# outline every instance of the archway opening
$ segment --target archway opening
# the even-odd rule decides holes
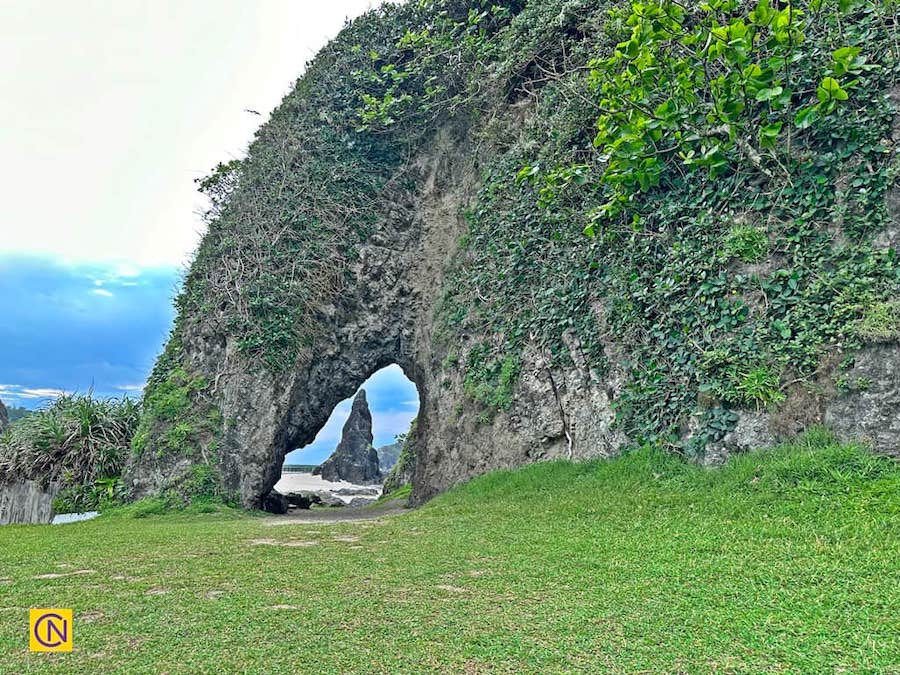
[[[321,507],[365,506],[381,497],[384,481],[390,477],[396,482],[397,468],[412,424],[418,413],[420,402],[418,390],[399,365],[392,364],[375,372],[350,396],[336,405],[327,421],[310,444],[286,452],[280,478],[273,489],[285,498],[284,507],[288,509],[305,509]]]

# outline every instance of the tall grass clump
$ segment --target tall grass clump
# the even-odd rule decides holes
[[[118,499],[123,494],[119,478],[130,450],[130,444],[139,420],[141,404],[128,399],[99,399],[88,394],[61,396],[45,408],[14,423],[0,437],[0,483],[34,479],[44,485],[57,481],[61,488],[56,506],[58,512],[94,508]]]

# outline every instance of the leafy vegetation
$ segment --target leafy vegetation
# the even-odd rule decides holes
[[[532,341],[555,363],[581,357],[600,377],[614,369],[625,379],[616,401],[616,425],[636,442],[654,442],[685,453],[703,452],[703,444],[682,440],[688,419],[700,413],[702,438],[718,438],[738,419],[732,409],[777,407],[786,397],[784,381],[803,381],[819,371],[826,353],[837,344],[851,352],[865,341],[893,338],[890,307],[900,288],[900,268],[894,251],[873,247],[871,238],[888,224],[884,197],[900,171],[900,153],[891,138],[895,109],[886,96],[900,76],[896,3],[867,1],[773,3],[728,1],[689,4],[658,0],[650,2],[593,4],[529,3],[501,36],[504,62],[533,60],[517,92],[528,104],[529,115],[518,137],[484,168],[482,191],[469,216],[470,228],[441,309],[447,345],[458,344],[462,335],[484,337],[459,361],[469,395],[491,407],[502,392],[494,365]],[[563,53],[553,49],[548,17],[556,17],[567,43]],[[548,31],[537,49],[532,36]]]
[[[383,486],[383,495],[390,494],[392,499],[411,491],[402,489],[409,485],[415,468],[415,453],[413,447],[416,438],[417,418],[413,418],[407,433],[399,435],[396,440],[402,444],[397,462],[385,478]]]
[[[726,252],[748,263],[756,262],[764,259],[769,250],[769,244],[767,234],[756,227],[745,225],[735,225],[728,231],[725,241],[725,248]]]
[[[855,335],[866,342],[887,342],[900,340],[900,300],[878,302],[865,309],[863,315],[855,326]]]
[[[896,252],[872,245],[888,221],[884,197],[900,174],[891,92],[900,74],[896,0],[717,0],[692,4],[670,0],[428,1],[381,7],[352,22],[314,59],[241,160],[220,165],[200,186],[210,195],[209,229],[178,300],[179,323],[147,396],[198,366],[184,363],[179,342],[186,335],[217,345],[226,334],[247,364],[276,371],[299,366],[316,354],[319,326],[340,298],[360,245],[383,225],[388,211],[409,208],[418,187],[414,159],[439,127],[465,127],[476,146],[482,186],[467,215],[470,224],[438,309],[445,370],[457,372],[468,396],[483,407],[482,421],[511,405],[526,347],[552,367],[578,358],[600,378],[616,374],[616,426],[635,443],[653,442],[684,453],[703,452],[702,444],[682,441],[688,420],[699,416],[706,426],[694,438],[718,436],[737,419],[734,409],[775,407],[786,401],[786,384],[817,374],[829,350],[853,351],[869,340],[866,309],[899,297],[900,273]],[[165,454],[195,450],[208,409],[158,426],[150,406],[145,430]],[[460,352],[461,336],[473,337]]]
[[[235,497],[227,493],[216,479],[218,473],[214,467],[224,424],[221,413],[209,392],[209,384],[203,375],[189,373],[180,363],[181,343],[173,334],[150,376],[143,397],[143,413],[131,443],[132,456],[146,458],[146,453],[153,452],[152,460],[160,464],[188,458],[195,462],[191,475],[167,488],[165,498],[174,504],[195,498],[220,498],[230,502]],[[205,479],[198,477],[198,472],[204,472]]]
[[[145,449],[147,438],[154,423],[168,423],[167,429],[161,436],[162,441],[155,451],[161,456],[169,452],[181,456],[195,455],[199,449],[197,435],[201,426],[185,418],[194,413],[197,402],[197,395],[206,389],[207,384],[203,376],[191,376],[182,368],[174,368],[163,381],[150,389],[144,398],[144,404],[148,412],[143,418],[134,439],[132,446],[135,454],[140,455]],[[207,420],[209,428],[204,430],[215,432],[220,421],[214,411],[211,419]]]
[[[63,395],[46,407],[19,420],[0,436],[0,482],[31,479],[46,484],[58,482],[60,490],[55,507],[58,512],[83,511],[116,503],[124,494],[119,480],[140,415],[140,405],[128,399],[96,399],[89,395]]]
[[[151,503],[139,503],[87,523],[54,528],[14,526],[0,529],[0,567],[3,571],[0,619],[0,671],[41,673],[250,671],[383,672],[895,672],[900,664],[900,575],[896,563],[900,550],[900,466],[816,434],[791,447],[734,458],[723,468],[711,472],[647,448],[616,460],[581,464],[545,463],[485,476],[439,497],[421,509],[376,522],[270,524],[270,520],[208,506],[168,516]],[[49,656],[27,653],[27,607],[73,607],[75,652]]]

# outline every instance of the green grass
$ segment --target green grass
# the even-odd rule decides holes
[[[57,528],[11,527],[0,529],[0,672],[489,672],[900,672],[900,469],[897,464],[814,434],[793,447],[737,458],[720,470],[706,470],[645,450],[614,461],[582,464],[552,463],[488,475],[437,498],[422,509],[379,522],[270,525],[271,519],[227,511],[161,516],[134,518],[136,507],[86,523]],[[33,655],[26,652],[28,607],[74,607],[76,651],[69,655]],[[93,571],[54,579],[35,579],[39,574]]]
[[[857,336],[868,342],[888,342],[900,338],[900,300],[876,303],[866,308],[863,318],[856,323],[855,330]]]

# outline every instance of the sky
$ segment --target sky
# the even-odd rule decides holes
[[[172,323],[174,312],[170,298],[179,279],[171,268],[141,268],[100,263],[69,264],[53,258],[7,255],[0,258],[0,398],[7,403],[33,408],[60,391],[83,393],[91,389],[103,396],[138,396]]]
[[[118,260],[141,266],[182,265],[196,246],[203,225],[196,213],[205,206],[193,183],[221,161],[241,156],[254,133],[301,73],[305,64],[342,27],[345,17],[355,17],[370,7],[369,0],[330,0],[324,3],[293,0],[21,0],[0,0],[0,129],[3,250],[79,261]]]
[[[379,3],[368,0],[331,0],[325,4],[294,0],[78,0],[0,0],[0,229],[0,397],[9,403],[34,407],[59,391],[92,391],[101,395],[138,395],[173,322],[172,302],[185,268],[203,232],[204,201],[194,184],[219,162],[243,156],[255,132],[301,74],[305,64],[351,18]]]

